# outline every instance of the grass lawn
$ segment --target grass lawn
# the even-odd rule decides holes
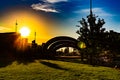
[[[26,64],[20,63],[20,64],[16,61],[12,63],[12,64],[5,67],[1,67],[0,70],[0,80],[120,80],[120,71],[112,68],[98,66],[96,67],[92,67],[91,65],[81,64],[76,61],[68,61],[52,60],[35,60],[35,62],[33,62]]]

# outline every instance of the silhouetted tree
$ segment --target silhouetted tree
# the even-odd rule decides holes
[[[106,41],[107,45],[107,49],[111,51],[113,53],[114,53],[119,54],[120,50],[119,51],[120,43],[120,33],[115,32],[112,30],[110,30],[109,34],[107,36]],[[112,54],[114,55],[116,54]]]
[[[79,31],[78,29],[76,33],[80,35],[78,38],[78,41],[81,41],[85,43],[86,45],[86,49],[87,51],[85,52],[89,52],[86,54],[88,54],[90,59],[90,63],[93,64],[93,60],[96,58],[92,56],[96,56],[100,50],[103,45],[102,45],[104,41],[104,40],[103,36],[104,38],[105,28],[102,28],[104,24],[105,24],[104,19],[100,19],[99,17],[97,22],[96,19],[97,21],[97,16],[96,16],[91,13],[89,13],[91,14],[87,16],[87,20],[83,18],[79,22],[81,26],[77,25],[79,28],[80,26]]]

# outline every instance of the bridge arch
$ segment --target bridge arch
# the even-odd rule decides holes
[[[65,36],[57,36],[59,37],[55,37],[46,42],[44,46],[43,47],[43,53],[47,54],[52,53],[53,53],[58,49],[64,47],[72,47],[77,49],[81,49],[77,46],[78,42],[76,39],[75,39],[71,37]]]

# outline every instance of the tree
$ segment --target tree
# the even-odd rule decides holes
[[[104,41],[105,36],[104,38],[105,34],[104,36],[105,30],[105,28],[102,28],[104,24],[105,24],[104,19],[102,19],[98,18],[98,20],[97,20],[97,16],[93,15],[91,11],[90,15],[87,16],[87,20],[83,18],[79,22],[81,26],[77,25],[79,28],[80,26],[79,31],[78,29],[76,33],[80,35],[78,38],[78,41],[81,41],[85,43],[86,45],[86,50],[88,50],[84,52],[87,52],[87,56],[88,54],[90,58],[90,62],[92,65],[95,57],[98,53],[102,47],[104,45],[101,45],[105,43],[103,43]],[[96,19],[97,21],[96,23]]]

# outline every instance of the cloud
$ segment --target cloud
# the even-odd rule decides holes
[[[10,30],[10,28],[8,28],[0,26],[0,30]]]
[[[94,14],[96,14],[100,16],[114,16],[114,15],[109,13],[105,11],[101,8],[93,8],[92,10]],[[85,14],[85,15],[89,13],[90,13],[90,9],[83,9],[79,11],[75,11],[75,13]]]
[[[69,0],[43,0],[44,2],[53,3],[63,2],[67,2]]]
[[[63,2],[67,2],[69,0],[39,0],[43,2],[43,5],[42,3],[32,4],[31,7],[35,10],[40,10],[45,12],[49,12],[58,13],[60,12],[54,8],[57,7],[55,5],[56,3]]]
[[[36,4],[32,4],[31,7],[36,10],[42,10],[40,11],[50,12],[59,13],[59,11],[58,11],[55,9],[54,9],[52,4],[47,4],[49,3],[45,4],[38,3]]]

